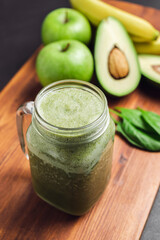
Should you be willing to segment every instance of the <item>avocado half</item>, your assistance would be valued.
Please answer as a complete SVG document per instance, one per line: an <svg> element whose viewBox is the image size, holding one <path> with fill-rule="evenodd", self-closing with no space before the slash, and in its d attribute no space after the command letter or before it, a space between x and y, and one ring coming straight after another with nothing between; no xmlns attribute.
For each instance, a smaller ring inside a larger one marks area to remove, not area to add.
<svg viewBox="0 0 160 240"><path fill-rule="evenodd" d="M140 65L141 73L149 80L154 83L158 84L160 87L160 56L155 55L143 54L139 54L138 57Z"/></svg>
<svg viewBox="0 0 160 240"><path fill-rule="evenodd" d="M118 96L119 97L124 96L130 93L135 90L139 83L141 76L139 64L137 54L134 46L129 36L124 27L118 20L113 17L109 17L106 19L102 20L98 27L96 35L94 54L95 58L95 62L96 74L99 82L106 92L114 96Z"/></svg>

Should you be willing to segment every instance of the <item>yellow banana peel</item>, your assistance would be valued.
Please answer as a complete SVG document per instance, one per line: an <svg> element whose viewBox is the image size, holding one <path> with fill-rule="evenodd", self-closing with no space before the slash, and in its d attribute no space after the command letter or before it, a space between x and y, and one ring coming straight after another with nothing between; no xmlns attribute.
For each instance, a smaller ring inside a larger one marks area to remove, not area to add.
<svg viewBox="0 0 160 240"><path fill-rule="evenodd" d="M160 37L158 37L158 39L153 41L149 43L134 43L136 50L138 53L147 54L151 54L160 55Z"/></svg>
<svg viewBox="0 0 160 240"><path fill-rule="evenodd" d="M140 37L130 34L129 34L131 39L132 39L133 42L140 43L146 43L147 41L147 43L152 41L141 37Z"/></svg>
<svg viewBox="0 0 160 240"><path fill-rule="evenodd" d="M119 9L106 3L99 0L70 0L71 5L76 9L83 13L91 22L93 25L97 26L101 20L108 17L108 16L112 16L118 19L125 27L127 31L131 34L140 38L146 39L148 41L156 39L159 34L159 32L147 21L141 18L129 13Z"/></svg>

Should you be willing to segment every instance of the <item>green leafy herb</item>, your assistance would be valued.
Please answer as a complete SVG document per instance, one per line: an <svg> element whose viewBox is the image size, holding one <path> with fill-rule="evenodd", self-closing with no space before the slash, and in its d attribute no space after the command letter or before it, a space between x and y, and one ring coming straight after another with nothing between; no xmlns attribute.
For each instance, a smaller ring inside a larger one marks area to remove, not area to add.
<svg viewBox="0 0 160 240"><path fill-rule="evenodd" d="M157 114L153 112L144 110L140 108L137 109L141 112L143 118L147 123L156 133L160 134L160 115Z"/></svg>
<svg viewBox="0 0 160 240"><path fill-rule="evenodd" d="M122 121L118 121L116 120L112 117L114 121L117 125L117 131L121 133L131 144L143 149L151 151L160 151L160 116L151 112L143 110L144 109L130 109L118 107L114 108L120 111L120 112L115 111L110 109L110 112L112 112L122 118Z"/></svg>
<svg viewBox="0 0 160 240"><path fill-rule="evenodd" d="M121 116L118 113L117 115L123 118L127 119L130 123L139 128L145 131L149 132L153 132L153 130L147 122L143 119L141 111L137 109L130 109L119 107L114 108L121 111Z"/></svg>
<svg viewBox="0 0 160 240"><path fill-rule="evenodd" d="M144 149L152 151L160 151L160 136L156 134L152 133L149 134L141 130L136 128L136 127L131 124L130 123L130 122L125 119L124 119L122 123L122 127L124 131L128 136L131 139L140 146Z"/></svg>
<svg viewBox="0 0 160 240"><path fill-rule="evenodd" d="M120 121L117 126L117 129L115 129L125 137L123 138L126 138L131 144L136 146L140 148L144 148L142 146L137 143L128 136L123 129L122 124Z"/></svg>

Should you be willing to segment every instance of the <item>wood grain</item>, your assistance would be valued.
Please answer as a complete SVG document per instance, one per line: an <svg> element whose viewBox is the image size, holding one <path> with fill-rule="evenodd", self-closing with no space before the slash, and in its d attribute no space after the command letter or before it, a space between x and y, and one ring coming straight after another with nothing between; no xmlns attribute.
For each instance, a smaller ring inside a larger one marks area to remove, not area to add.
<svg viewBox="0 0 160 240"><path fill-rule="evenodd" d="M15 115L16 110L20 105L26 101L34 99L41 87L37 79L35 71L35 60L39 49L33 55L14 77L6 87L0 94L0 239L9 240L15 239L18 240L24 239L51 240L134 240L139 239L159 187L160 179L160 153L151 153L134 148L117 135L115 139L114 155L111 180L104 194L91 211L87 214L81 217L74 217L61 212L50 206L37 197L32 188L29 166L29 162L25 158L20 148L16 130ZM116 105L125 107L134 108L138 106L154 111L160 114L160 97L159 90L148 85L143 81L136 90L128 96L118 99L112 98L107 96L110 108ZM160 11L140 6L136 7L136 13L147 18L156 26L156 22L160 15ZM114 4L132 12L135 7L133 4L110 1ZM93 81L98 85L97 81Z"/></svg>

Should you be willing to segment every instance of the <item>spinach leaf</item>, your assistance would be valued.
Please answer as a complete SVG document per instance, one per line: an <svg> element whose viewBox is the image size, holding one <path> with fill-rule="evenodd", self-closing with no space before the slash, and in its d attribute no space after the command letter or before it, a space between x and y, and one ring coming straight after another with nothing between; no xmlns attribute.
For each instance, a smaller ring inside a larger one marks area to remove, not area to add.
<svg viewBox="0 0 160 240"><path fill-rule="evenodd" d="M137 109L130 109L119 107L114 108L121 111L121 118L123 118L127 119L130 123L139 128L145 131L150 133L154 132L153 130L147 122L143 119L141 111Z"/></svg>
<svg viewBox="0 0 160 240"><path fill-rule="evenodd" d="M119 122L117 126L116 130L123 135L123 137L129 141L132 145L136 145L135 146L143 149L143 146L137 143L128 136L124 131L122 127L122 122Z"/></svg>
<svg viewBox="0 0 160 240"><path fill-rule="evenodd" d="M138 129L129 122L128 120L124 119L123 118L122 126L123 130L129 138L135 142L137 144L144 147L142 148L151 151L160 151L160 137L159 135L154 133L148 134L145 132L139 129Z"/></svg>
<svg viewBox="0 0 160 240"><path fill-rule="evenodd" d="M117 131L121 133L129 142L137 147L147 150L152 151L160 151L160 117L159 115L152 112L146 111L142 109L128 109L120 107L116 107L116 109L120 111L120 112L115 111L110 109L110 112L112 112L119 116L121 119L122 117L122 122L118 121L114 119L114 120L117 125Z"/></svg>
<svg viewBox="0 0 160 240"><path fill-rule="evenodd" d="M138 109L141 113L143 118L150 126L154 131L160 135L160 115L157 114L153 112L144 110L139 108Z"/></svg>

